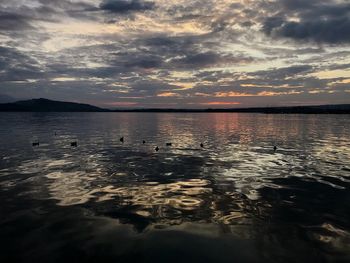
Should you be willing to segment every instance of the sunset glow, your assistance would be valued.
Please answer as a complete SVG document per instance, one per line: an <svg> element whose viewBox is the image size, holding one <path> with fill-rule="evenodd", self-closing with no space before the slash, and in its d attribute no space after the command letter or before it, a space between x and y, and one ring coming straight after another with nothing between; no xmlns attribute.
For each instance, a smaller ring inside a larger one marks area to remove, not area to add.
<svg viewBox="0 0 350 263"><path fill-rule="evenodd" d="M220 0L193 1L173 0L169 1L161 0L63 0L59 2L48 0L33 0L23 1L15 0L0 3L0 94L19 99L26 99L42 97L57 100L89 102L96 105L115 105L119 107L134 105L149 107L162 105L178 108L203 107L208 99L214 100L235 97L240 107L284 105L312 105L319 101L329 104L349 103L350 55L349 47L350 41L350 7L346 0L319 0L307 1L273 0L269 1L253 0L236 1Z"/></svg>

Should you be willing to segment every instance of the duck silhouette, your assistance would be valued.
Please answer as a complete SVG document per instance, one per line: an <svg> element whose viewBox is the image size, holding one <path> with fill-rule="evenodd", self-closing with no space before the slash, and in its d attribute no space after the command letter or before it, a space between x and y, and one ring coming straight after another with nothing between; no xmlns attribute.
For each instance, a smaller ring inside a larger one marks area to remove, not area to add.
<svg viewBox="0 0 350 263"><path fill-rule="evenodd" d="M277 146L275 145L273 149L274 149L274 152L278 151L277 150Z"/></svg>
<svg viewBox="0 0 350 263"><path fill-rule="evenodd" d="M173 143L170 142L166 143L166 146L172 146L172 144Z"/></svg>
<svg viewBox="0 0 350 263"><path fill-rule="evenodd" d="M147 142L144 140L141 142L144 144Z"/></svg>
<svg viewBox="0 0 350 263"><path fill-rule="evenodd" d="M201 142L200 147L203 148L204 146L203 142L202 144Z"/></svg>
<svg viewBox="0 0 350 263"><path fill-rule="evenodd" d="M120 140L120 142L124 143L124 137L121 137Z"/></svg>
<svg viewBox="0 0 350 263"><path fill-rule="evenodd" d="M77 146L77 141L73 141L75 142L71 142L70 146L71 144L71 147L77 147L78 145Z"/></svg>
<svg viewBox="0 0 350 263"><path fill-rule="evenodd" d="M38 140L37 142L33 142L32 145L34 147L41 145L40 144Z"/></svg>
<svg viewBox="0 0 350 263"><path fill-rule="evenodd" d="M158 152L159 151L159 147L157 146L156 145L155 151Z"/></svg>

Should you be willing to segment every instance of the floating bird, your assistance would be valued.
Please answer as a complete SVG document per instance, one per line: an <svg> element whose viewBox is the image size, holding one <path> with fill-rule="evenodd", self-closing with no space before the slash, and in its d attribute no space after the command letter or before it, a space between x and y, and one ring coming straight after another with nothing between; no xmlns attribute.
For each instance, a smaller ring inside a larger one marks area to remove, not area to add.
<svg viewBox="0 0 350 263"><path fill-rule="evenodd" d="M159 151L159 147L157 146L156 145L155 151L159 152L157 151Z"/></svg>
<svg viewBox="0 0 350 263"><path fill-rule="evenodd" d="M57 133L55 131L54 135L57 136Z"/></svg>
<svg viewBox="0 0 350 263"><path fill-rule="evenodd" d="M147 142L144 140L141 142L144 144Z"/></svg>
<svg viewBox="0 0 350 263"><path fill-rule="evenodd" d="M172 146L172 143L168 142L170 143L166 143L166 146Z"/></svg>
<svg viewBox="0 0 350 263"><path fill-rule="evenodd" d="M120 140L120 142L124 143L124 137L121 137Z"/></svg>
<svg viewBox="0 0 350 263"><path fill-rule="evenodd" d="M203 142L202 144L201 142L200 147L203 148L204 146Z"/></svg>
<svg viewBox="0 0 350 263"><path fill-rule="evenodd" d="M77 141L73 141L75 142L71 142L71 145L70 143L71 147L77 147Z"/></svg>
<svg viewBox="0 0 350 263"><path fill-rule="evenodd" d="M39 146L39 142L33 142L32 145L33 147L38 146Z"/></svg>
<svg viewBox="0 0 350 263"><path fill-rule="evenodd" d="M277 146L275 145L273 149L274 149L274 152L278 151L277 150Z"/></svg>

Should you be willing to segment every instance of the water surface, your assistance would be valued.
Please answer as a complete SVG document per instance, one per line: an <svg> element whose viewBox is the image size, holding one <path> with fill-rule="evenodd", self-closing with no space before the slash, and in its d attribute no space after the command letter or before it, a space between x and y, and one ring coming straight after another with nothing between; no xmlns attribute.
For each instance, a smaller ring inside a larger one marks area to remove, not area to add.
<svg viewBox="0 0 350 263"><path fill-rule="evenodd" d="M0 118L0 258L1 262L61 262L65 261L106 262L350 262L350 115L281 115L218 113L178 113L174 114L154 113L1 113ZM32 147L32 142L40 141L40 147ZM78 141L78 147L70 147L72 141ZM164 146L168 142L173 142L171 147ZM125 139L123 144L119 139L122 135ZM274 145L278 146L277 152L272 149ZM160 152L153 150L158 145Z"/></svg>

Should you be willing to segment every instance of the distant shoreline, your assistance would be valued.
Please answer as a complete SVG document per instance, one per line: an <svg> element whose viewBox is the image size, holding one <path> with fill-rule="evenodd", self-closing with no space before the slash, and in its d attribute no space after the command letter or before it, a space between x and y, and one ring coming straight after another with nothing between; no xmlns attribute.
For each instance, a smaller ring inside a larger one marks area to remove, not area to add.
<svg viewBox="0 0 350 263"><path fill-rule="evenodd" d="M316 110L308 111L286 111L270 110L270 109L266 111L262 110L233 110L227 109L197 110L183 110L179 109L169 110L158 110L147 109L143 110L113 110L91 111L66 111L62 110L58 111L44 111L24 110L6 111L0 109L0 113L200 113L240 113L245 114L243 113L250 114L248 113L265 114L303 114L310 115L314 114L325 115L329 114L336 115L350 115L350 110L334 110L324 111L320 110L320 111Z"/></svg>
<svg viewBox="0 0 350 263"><path fill-rule="evenodd" d="M249 113L272 114L350 114L350 109L329 109L309 108L309 106L299 108L289 107L277 108L279 107L265 108L253 108L231 109L141 109L119 110L113 110L109 112L126 112L143 113L141 112L150 113Z"/></svg>
<svg viewBox="0 0 350 263"><path fill-rule="evenodd" d="M0 104L0 112L113 112L148 113L250 113L273 114L350 114L350 104L329 105L307 106L297 106L275 107L261 107L239 108L211 109L213 108L201 109L170 109L172 108L164 109L155 108L131 109L113 109L115 110L101 108L87 104L69 102L55 101L41 98L37 99Z"/></svg>

